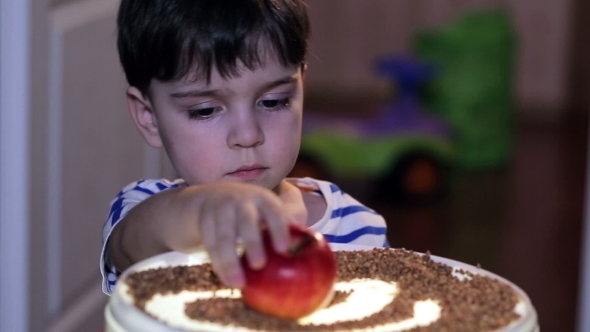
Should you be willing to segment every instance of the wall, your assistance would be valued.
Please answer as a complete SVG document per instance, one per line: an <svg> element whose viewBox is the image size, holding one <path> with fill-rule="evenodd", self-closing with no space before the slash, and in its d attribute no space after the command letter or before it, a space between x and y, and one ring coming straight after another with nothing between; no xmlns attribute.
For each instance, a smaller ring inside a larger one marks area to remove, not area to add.
<svg viewBox="0 0 590 332"><path fill-rule="evenodd" d="M562 116L569 97L567 91L569 74L570 41L573 0L398 0L394 1L374 0L308 0L312 29L310 70L306 79L308 99L311 104L326 98L337 101L342 99L381 100L388 92L387 83L370 72L370 64L375 55L407 51L409 39L417 28L441 26L467 9L489 6L501 6L511 13L520 40L516 76L516 96L523 115L544 119L556 119Z"/></svg>
<svg viewBox="0 0 590 332"><path fill-rule="evenodd" d="M578 115L583 114L588 114L588 96L590 92L590 42L590 22L587 17L590 17L590 1L586 0L575 0L573 11L573 17L572 32L570 36L570 46L571 60L569 64L569 71L570 77L567 94L569 102L568 108L572 110Z"/></svg>

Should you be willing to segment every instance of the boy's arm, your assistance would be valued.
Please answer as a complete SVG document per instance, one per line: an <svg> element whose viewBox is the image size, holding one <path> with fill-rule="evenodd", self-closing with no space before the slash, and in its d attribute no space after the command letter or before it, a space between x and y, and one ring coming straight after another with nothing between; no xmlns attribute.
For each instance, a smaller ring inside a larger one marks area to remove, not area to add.
<svg viewBox="0 0 590 332"><path fill-rule="evenodd" d="M174 208L175 198L181 189L175 188L153 195L132 208L118 223L110 235L108 246L109 257L112 264L118 271L123 271L138 261L169 251L178 246L174 242L169 240L171 233L176 233L180 236L195 236L195 244L199 243L198 238L198 232L190 226L196 227L197 223L182 225L183 219L179 215L178 210ZM189 250L194 248L185 248Z"/></svg>
<svg viewBox="0 0 590 332"><path fill-rule="evenodd" d="M119 222L136 206L150 197L156 194L171 188L176 188L184 185L184 181L180 179L173 181L169 181L165 179L149 179L132 182L120 191L110 205L108 217L103 226L103 246L101 254L100 267L103 278L103 290L106 294L110 294L121 271L114 266L110 257L109 248L111 241L112 232L119 226Z"/></svg>
<svg viewBox="0 0 590 332"><path fill-rule="evenodd" d="M214 268L224 282L229 285L241 286L243 279L236 252L236 238L242 238L250 264L257 266L264 265L265 259L260 238L259 224L261 220L266 220L277 250L282 251L286 249L288 236L285 217L282 211L282 204L278 197L270 191L257 186L226 182L213 184L169 189L150 197L131 209L113 230L109 239L108 248L109 257L113 265L120 271L141 260L171 250L183 252L191 252L202 246L207 250Z"/></svg>

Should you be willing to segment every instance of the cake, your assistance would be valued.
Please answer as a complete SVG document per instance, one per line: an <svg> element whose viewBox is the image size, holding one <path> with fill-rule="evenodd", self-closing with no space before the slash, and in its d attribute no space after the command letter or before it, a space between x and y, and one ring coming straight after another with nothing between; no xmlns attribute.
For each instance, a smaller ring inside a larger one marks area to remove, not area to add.
<svg viewBox="0 0 590 332"><path fill-rule="evenodd" d="M327 307L297 321L282 320L261 314L247 307L240 298L239 290L225 288L212 270L205 253L190 255L170 253L140 263L123 274L106 309L107 331L342 331L511 331L533 332L538 330L535 311L525 293L513 284L483 269L438 257L405 250L362 247L346 245L332 245L338 261L338 279L332 301Z"/></svg>

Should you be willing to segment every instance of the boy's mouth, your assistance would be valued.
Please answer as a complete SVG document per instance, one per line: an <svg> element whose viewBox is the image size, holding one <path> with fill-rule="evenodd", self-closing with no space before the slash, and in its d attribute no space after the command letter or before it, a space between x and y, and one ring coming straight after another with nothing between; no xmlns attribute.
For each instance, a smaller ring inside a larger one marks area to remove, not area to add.
<svg viewBox="0 0 590 332"><path fill-rule="evenodd" d="M235 171L228 173L227 175L238 178L244 180L252 180L257 178L263 174L268 168L260 165L255 164L257 165L253 165L243 166L241 167Z"/></svg>

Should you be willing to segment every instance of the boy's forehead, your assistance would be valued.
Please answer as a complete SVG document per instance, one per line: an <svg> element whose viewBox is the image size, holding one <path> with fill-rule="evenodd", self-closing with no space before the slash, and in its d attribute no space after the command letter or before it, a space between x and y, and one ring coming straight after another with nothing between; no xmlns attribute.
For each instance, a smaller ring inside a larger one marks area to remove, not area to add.
<svg viewBox="0 0 590 332"><path fill-rule="evenodd" d="M285 67L274 47L266 38L259 38L256 43L256 54L246 65L239 57L234 60L232 66L228 66L228 61L225 66L224 76L215 63L211 64L210 68L204 68L202 62L197 59L194 60L190 69L185 75L178 80L179 83L184 85L189 84L199 84L208 85L206 72L210 70L210 78L216 77L225 80L229 80L239 78L246 73L258 70L273 69L279 68L280 69L289 70L289 67Z"/></svg>
<svg viewBox="0 0 590 332"><path fill-rule="evenodd" d="M207 81L207 77L203 71L196 67L193 67L187 74L180 78L170 82L173 86L180 87L189 85L192 86L206 86L227 83L228 81L237 80L252 73L260 73L269 80L276 80L277 78L281 78L287 75L291 76L296 74L300 66L284 66L277 60L272 60L263 62L253 68L249 68L237 59L235 71L224 76L217 68L216 66L212 66L210 76L210 81Z"/></svg>
<svg viewBox="0 0 590 332"><path fill-rule="evenodd" d="M244 88L251 89L259 89L280 84L291 82L296 82L302 79L301 70L301 66L290 66L286 67L279 63L268 63L255 69L250 69L243 65L241 65L235 75L228 77L223 77L216 68L212 68L210 81L207 81L206 76L199 74L199 70L192 70L183 77L170 81L160 81L155 78L149 88L152 94L159 94L174 95L187 93L190 91L203 93L206 91L236 91Z"/></svg>

